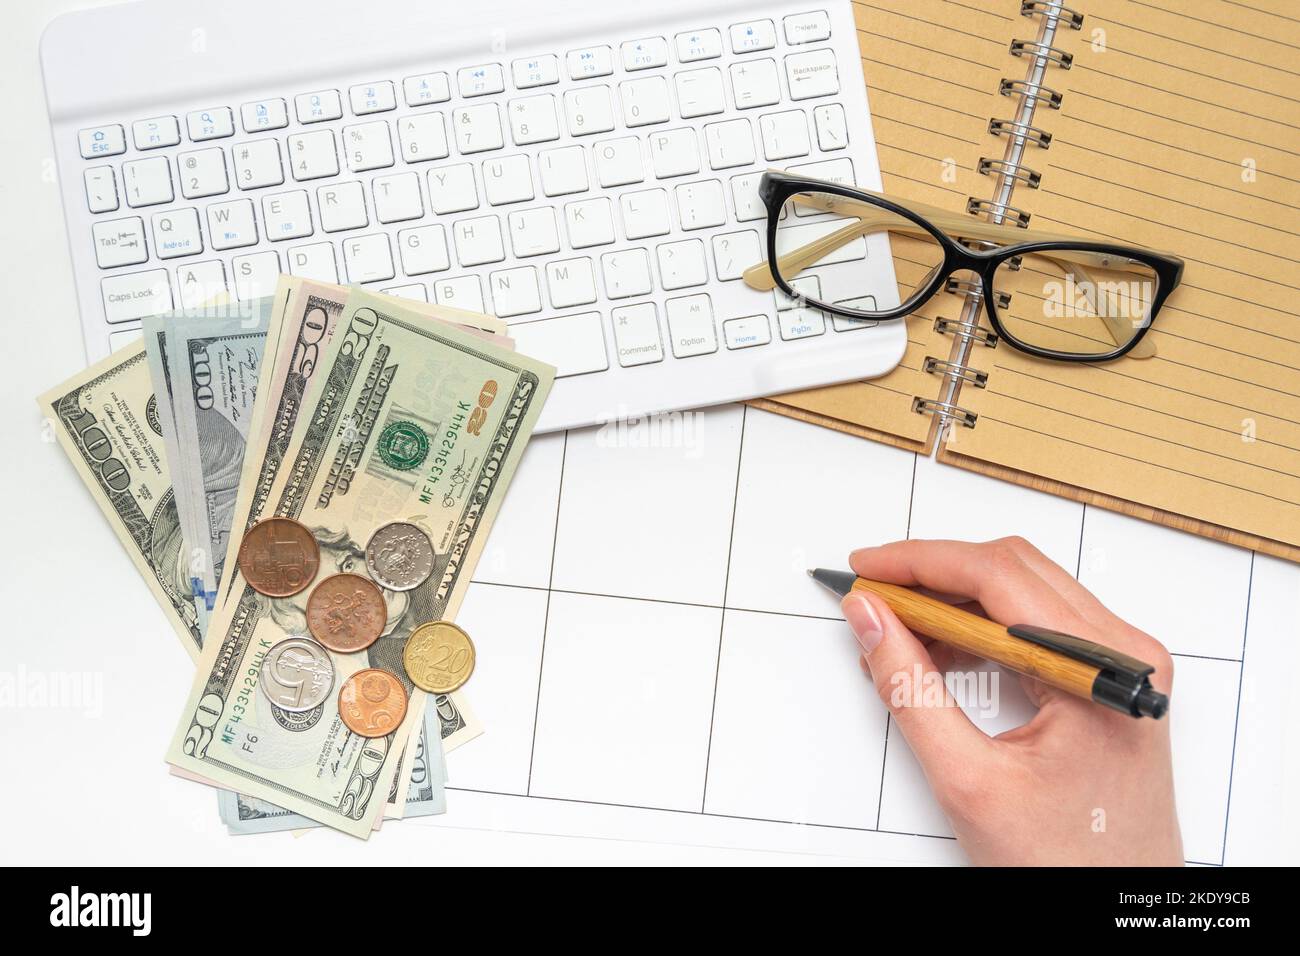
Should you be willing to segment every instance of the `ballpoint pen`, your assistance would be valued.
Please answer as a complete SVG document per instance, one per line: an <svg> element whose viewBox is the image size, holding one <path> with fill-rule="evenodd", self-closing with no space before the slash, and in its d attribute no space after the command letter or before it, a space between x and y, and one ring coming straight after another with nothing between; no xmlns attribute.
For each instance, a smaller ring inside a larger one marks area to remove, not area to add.
<svg viewBox="0 0 1300 956"><path fill-rule="evenodd" d="M1007 627L902 586L860 578L849 572L813 568L808 573L813 579L841 597L853 591L869 591L884 599L905 627L1001 665L1069 693L1096 702L1135 717L1161 718L1168 709L1168 697L1152 688L1149 678L1155 667L1120 652L1088 640L1044 628L1020 624Z"/></svg>

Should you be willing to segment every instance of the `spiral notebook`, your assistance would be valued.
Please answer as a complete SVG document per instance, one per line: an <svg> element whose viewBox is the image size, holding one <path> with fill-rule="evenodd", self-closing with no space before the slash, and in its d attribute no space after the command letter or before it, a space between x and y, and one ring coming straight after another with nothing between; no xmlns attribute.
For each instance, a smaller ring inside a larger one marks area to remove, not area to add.
<svg viewBox="0 0 1300 956"><path fill-rule="evenodd" d="M886 192L996 221L1171 251L1187 261L1184 279L1151 329L1155 357L1088 366L1039 361L994 341L975 288L957 280L909 320L909 348L898 370L880 379L759 400L760 407L929 454L937 448L937 460L1300 562L1300 157L1300 12L1289 0L1071 0L1072 9L1055 0L853 0Z"/></svg>

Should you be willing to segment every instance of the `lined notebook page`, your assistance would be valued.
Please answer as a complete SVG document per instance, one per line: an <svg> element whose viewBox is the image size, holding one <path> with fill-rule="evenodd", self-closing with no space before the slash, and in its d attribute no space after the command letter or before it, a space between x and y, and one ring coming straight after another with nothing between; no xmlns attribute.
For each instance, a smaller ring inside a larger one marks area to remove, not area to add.
<svg viewBox="0 0 1300 956"><path fill-rule="evenodd" d="M1075 54L1073 69L1049 73L1048 81L1065 95L1059 112L1039 108L1034 123L1054 135L1049 150L1029 149L1025 162L1044 173L1039 191L1017 188L1013 202L1033 215L1029 227L1131 242L1173 252L1187 261L1184 279L1149 333L1158 354L1091 367L1037 361L1004 346L980 353L990 373L986 390L963 387L959 404L979 414L974 429L955 428L940 459L1042 486L1076 497L1300 561L1300 160L1300 6L1281 0L1208 0L1192 5L1170 0L1092 0L1073 4L1086 16L1082 31L1059 31L1053 45Z"/></svg>
<svg viewBox="0 0 1300 956"><path fill-rule="evenodd" d="M855 0L853 5L885 192L957 211L964 211L968 197L988 198L994 181L976 173L979 157L1002 158L1005 143L986 132L990 116L1013 116L1015 103L996 94L1001 77L1023 77L1027 63L1008 54L1012 38L1033 39L1039 22L1020 17L1018 0ZM925 309L907 319L909 346L897 370L873 381L792 393L752 404L911 448L927 448L932 418L912 411L912 397L939 398L942 377L921 370L926 355L948 359L952 341L932 329L937 315L958 319L964 299L940 292Z"/></svg>

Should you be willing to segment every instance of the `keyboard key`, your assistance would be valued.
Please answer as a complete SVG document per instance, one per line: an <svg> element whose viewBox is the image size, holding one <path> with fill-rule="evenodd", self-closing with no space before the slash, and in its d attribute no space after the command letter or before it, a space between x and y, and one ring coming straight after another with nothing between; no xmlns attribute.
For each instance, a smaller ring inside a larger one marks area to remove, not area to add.
<svg viewBox="0 0 1300 956"><path fill-rule="evenodd" d="M511 100L507 105L507 110L513 141L517 146L557 140L560 136L559 125L554 96L550 93Z"/></svg>
<svg viewBox="0 0 1300 956"><path fill-rule="evenodd" d="M605 370L609 367L605 344L602 317L597 311L575 315L520 323L511 326L510 333L521 352L556 367L556 377L560 378Z"/></svg>
<svg viewBox="0 0 1300 956"><path fill-rule="evenodd" d="M443 114L438 112L405 117L397 121L398 133L402 157L407 164L444 158L449 155L449 147Z"/></svg>
<svg viewBox="0 0 1300 956"><path fill-rule="evenodd" d="M174 307L167 270L157 269L137 273L107 277L100 282L106 323L116 324L138 320L144 317L169 311Z"/></svg>
<svg viewBox="0 0 1300 956"><path fill-rule="evenodd" d="M101 269L144 263L148 258L143 223L139 216L120 219L95 222L91 228L97 263Z"/></svg>
<svg viewBox="0 0 1300 956"><path fill-rule="evenodd" d="M760 59L733 64L730 69L734 98L737 109L746 109L776 104L780 101L781 95L778 71L775 61L770 59Z"/></svg>
<svg viewBox="0 0 1300 956"><path fill-rule="evenodd" d="M611 75L613 71L613 59L611 49L607 46L597 46L568 52L566 60L570 78L576 80Z"/></svg>
<svg viewBox="0 0 1300 956"><path fill-rule="evenodd" d="M579 136L611 131L614 127L614 115L608 86L595 86L568 91L564 95L564 101L570 135Z"/></svg>
<svg viewBox="0 0 1300 956"><path fill-rule="evenodd" d="M182 195L188 199L194 199L224 194L229 191L229 183L225 160L224 150L217 148L208 148L179 154L177 161Z"/></svg>
<svg viewBox="0 0 1300 956"><path fill-rule="evenodd" d="M458 260L461 266L467 267L503 261L505 256L499 220L496 216L486 216L457 221L452 228Z"/></svg>
<svg viewBox="0 0 1300 956"><path fill-rule="evenodd" d="M557 196L586 191L588 186L586 155L581 146L571 146L562 148L543 151L538 158L544 194L548 196Z"/></svg>
<svg viewBox="0 0 1300 956"><path fill-rule="evenodd" d="M583 257L547 263L545 269L548 289L552 308L561 309L594 303L597 297L595 282L591 259Z"/></svg>
<svg viewBox="0 0 1300 956"><path fill-rule="evenodd" d="M777 318L782 339L787 341L823 335L825 331L825 314L817 309L805 307L796 308L778 311Z"/></svg>
<svg viewBox="0 0 1300 956"><path fill-rule="evenodd" d="M731 180L731 185L736 221L743 222L767 218L767 210L760 198L758 190L762 174L757 172L734 176Z"/></svg>
<svg viewBox="0 0 1300 956"><path fill-rule="evenodd" d="M771 340L769 320L765 314L727 319L723 324L724 338L727 348L733 350L768 344Z"/></svg>
<svg viewBox="0 0 1300 956"><path fill-rule="evenodd" d="M752 164L755 160L754 142L751 126L747 119L742 118L710 124L705 127L705 138L709 156L710 168L717 170Z"/></svg>
<svg viewBox="0 0 1300 956"><path fill-rule="evenodd" d="M78 135L81 156L87 159L124 153L126 149L125 133L121 124L81 129Z"/></svg>
<svg viewBox="0 0 1300 956"><path fill-rule="evenodd" d="M707 115L722 113L725 108L725 98L721 71L715 67L679 72L675 78L678 105L682 118L686 119Z"/></svg>
<svg viewBox="0 0 1300 956"><path fill-rule="evenodd" d="M470 164L459 164L451 166L428 170L427 181L432 211L440 215L474 209L479 205L473 168Z"/></svg>
<svg viewBox="0 0 1300 956"><path fill-rule="evenodd" d="M245 131L251 133L282 128L288 125L288 118L286 105L283 99L278 98L247 103L241 105L241 121Z"/></svg>
<svg viewBox="0 0 1300 956"><path fill-rule="evenodd" d="M396 97L394 85L390 80L356 85L349 88L349 98L352 114L359 116L390 111L396 109Z"/></svg>
<svg viewBox="0 0 1300 956"><path fill-rule="evenodd" d="M681 228L686 231L723 225L726 221L726 212L723 188L721 182L713 179L700 182L678 185L675 190Z"/></svg>
<svg viewBox="0 0 1300 956"><path fill-rule="evenodd" d="M295 97L295 111L300 124L309 124L339 119L343 116L341 98L337 90L330 89L300 94Z"/></svg>
<svg viewBox="0 0 1300 956"><path fill-rule="evenodd" d="M237 186L242 190L246 190L282 184L284 180L278 141L271 139L264 139L236 145L232 149Z"/></svg>
<svg viewBox="0 0 1300 956"><path fill-rule="evenodd" d="M661 284L665 290L672 290L705 284L708 280L708 272L703 243L698 238L661 244L656 249Z"/></svg>
<svg viewBox="0 0 1300 956"><path fill-rule="evenodd" d="M716 352L718 347L710 297L705 293L667 300L665 304L669 336L673 353L677 359Z"/></svg>
<svg viewBox="0 0 1300 956"><path fill-rule="evenodd" d="M492 311L497 317L507 318L541 311L541 294L539 289L536 269L532 265L491 272L488 283L493 305Z"/></svg>
<svg viewBox="0 0 1300 956"><path fill-rule="evenodd" d="M513 81L516 88L525 89L555 84L559 79L558 58L552 54L539 57L514 60L512 64Z"/></svg>
<svg viewBox="0 0 1300 956"><path fill-rule="evenodd" d="M499 205L531 200L535 197L531 174L529 158L522 154L485 161L482 167L485 195L490 205Z"/></svg>
<svg viewBox="0 0 1300 956"><path fill-rule="evenodd" d="M419 176L414 171L395 175L375 177L372 181L373 198L376 218L383 224L420 218L425 215L419 187Z"/></svg>
<svg viewBox="0 0 1300 956"><path fill-rule="evenodd" d="M132 126L134 142L137 150L147 150L177 145L180 141L180 131L178 122L175 116L162 116L153 118L135 121Z"/></svg>
<svg viewBox="0 0 1300 956"><path fill-rule="evenodd" d="M720 31L716 29L683 32L676 36L677 57L680 62L687 63L720 57L722 53L722 41Z"/></svg>
<svg viewBox="0 0 1300 956"><path fill-rule="evenodd" d="M819 49L812 51L790 55L785 58L785 63L791 98L796 101L818 97L838 94L840 89L834 52L829 49Z"/></svg>
<svg viewBox="0 0 1300 956"><path fill-rule="evenodd" d="M403 272L409 276L445 271L450 267L450 262L444 227L439 223L400 231L397 239Z"/></svg>
<svg viewBox="0 0 1300 956"><path fill-rule="evenodd" d="M224 250L255 245L258 240L252 203L249 199L241 199L228 202L212 204L206 207L206 215L208 223L208 234L214 250Z"/></svg>
<svg viewBox="0 0 1300 956"><path fill-rule="evenodd" d="M280 261L277 251L265 251L235 257L232 261L236 298L242 302L271 295L275 290L280 272Z"/></svg>
<svg viewBox="0 0 1300 956"><path fill-rule="evenodd" d="M459 108L453 111L452 118L453 135L458 149L462 154L471 154L484 151L502 148L504 143L499 110L495 103L487 103L478 106Z"/></svg>
<svg viewBox="0 0 1300 956"><path fill-rule="evenodd" d="M142 338L143 332L141 327L137 326L109 332L109 352L114 352L128 345L139 342Z"/></svg>
<svg viewBox="0 0 1300 956"><path fill-rule="evenodd" d="M620 84L620 96L623 106L625 124L630 128L666 122L670 117L669 97L667 80L661 76L652 76L641 79L626 81Z"/></svg>
<svg viewBox="0 0 1300 956"><path fill-rule="evenodd" d="M643 249L632 249L624 251L606 253L601 258L601 267L607 298L618 299L641 295L648 295L652 290L651 274L648 253Z"/></svg>
<svg viewBox="0 0 1300 956"><path fill-rule="evenodd" d="M232 110L228 107L216 107L208 109L192 111L186 114L187 131L191 141L200 142L234 135L235 130Z"/></svg>
<svg viewBox="0 0 1300 956"><path fill-rule="evenodd" d="M640 141L633 136L597 143L595 149L595 159L599 184L605 188L642 182L644 178L644 169Z"/></svg>
<svg viewBox="0 0 1300 956"><path fill-rule="evenodd" d="M161 259L169 259L193 255L203 252L203 246L197 210L191 207L170 210L153 214L151 222L156 256Z"/></svg>
<svg viewBox="0 0 1300 956"><path fill-rule="evenodd" d="M668 43L663 37L651 37L643 39L624 42L621 46L621 51L624 69L629 72L666 66L668 58Z"/></svg>
<svg viewBox="0 0 1300 956"><path fill-rule="evenodd" d="M320 217L321 227L326 233L364 227L369 224L364 197L364 191L361 183L353 181L317 187L317 205Z"/></svg>
<svg viewBox="0 0 1300 956"><path fill-rule="evenodd" d="M302 181L338 175L340 171L333 130L322 129L306 133L288 136L287 146L291 171L295 180Z"/></svg>
<svg viewBox="0 0 1300 956"><path fill-rule="evenodd" d="M699 155L696 131L692 129L678 129L654 133L649 138L650 150L656 177L662 179L699 172Z"/></svg>
<svg viewBox="0 0 1300 956"><path fill-rule="evenodd" d="M273 242L306 237L312 234L313 230L307 194L303 189L274 194L264 195L261 200L265 233L268 240Z"/></svg>
<svg viewBox="0 0 1300 956"><path fill-rule="evenodd" d="M755 20L730 26L730 38L733 53L740 54L774 48L776 44L776 30L771 20Z"/></svg>
<svg viewBox="0 0 1300 956"><path fill-rule="evenodd" d="M855 186L855 180L852 162L848 157L811 163L788 166L789 171L810 177L825 180L847 186ZM820 213L816 210L809 210L805 212L801 209L798 214L816 215Z"/></svg>
<svg viewBox="0 0 1300 956"><path fill-rule="evenodd" d="M338 284L339 280L336 257L332 242L319 242L289 249L287 254L288 268L292 275L323 282Z"/></svg>
<svg viewBox="0 0 1300 956"><path fill-rule="evenodd" d="M139 207L169 202L174 199L169 163L166 157L159 156L147 159L124 163L122 168L125 193L128 206Z"/></svg>
<svg viewBox="0 0 1300 956"><path fill-rule="evenodd" d="M652 302L614 308L611 313L611 321L613 326L617 357L622 366L630 367L662 361L664 354L656 307Z"/></svg>
<svg viewBox="0 0 1300 956"><path fill-rule="evenodd" d="M177 267L175 273L177 296L180 308L190 309L202 306L227 290L224 265L219 259L184 264Z"/></svg>
<svg viewBox="0 0 1300 956"><path fill-rule="evenodd" d="M821 238L843 227L843 219L799 225L782 225L777 232L777 255L783 255L791 249L797 248ZM818 266L864 259L867 253L865 238L860 236L825 253L818 261Z"/></svg>
<svg viewBox="0 0 1300 956"><path fill-rule="evenodd" d="M485 309L481 285L477 276L471 275L440 280L433 284L435 302L439 304L483 313Z"/></svg>
<svg viewBox="0 0 1300 956"><path fill-rule="evenodd" d="M443 71L412 76L404 79L403 87L406 104L410 107L415 107L445 102L450 99L450 88L448 76Z"/></svg>
<svg viewBox="0 0 1300 956"><path fill-rule="evenodd" d="M345 126L342 131L345 152L348 168L353 172L358 172L389 167L394 164L391 137L387 121L380 120L351 126Z"/></svg>
<svg viewBox="0 0 1300 956"><path fill-rule="evenodd" d="M817 11L784 17L783 23L786 40L791 45L821 41L831 38L831 27L829 18L825 11Z"/></svg>
<svg viewBox="0 0 1300 956"><path fill-rule="evenodd" d="M91 213L98 213L117 210L119 206L116 179L112 165L87 168L83 173L88 208Z"/></svg>
<svg viewBox="0 0 1300 956"><path fill-rule="evenodd" d="M669 234L671 227L667 204L667 195L664 189L651 189L623 194L620 198L622 216L626 238L632 240Z"/></svg>
<svg viewBox="0 0 1300 956"><path fill-rule="evenodd" d="M386 234L371 234L344 239L342 244L347 275L349 283L362 283L392 279L395 274L389 239Z"/></svg>
<svg viewBox="0 0 1300 956"><path fill-rule="evenodd" d="M764 147L765 158L769 161L773 161L809 155L810 147L806 114L800 110L794 110L766 115L759 118L759 127Z"/></svg>
<svg viewBox="0 0 1300 956"><path fill-rule="evenodd" d="M501 65L493 63L463 68L458 71L457 77L460 93L464 98L500 93L505 89L504 74Z"/></svg>
<svg viewBox="0 0 1300 956"><path fill-rule="evenodd" d="M712 239L715 269L718 279L722 281L740 280L745 270L761 262L765 258L759 235L756 231L742 231L733 233L716 235Z"/></svg>
<svg viewBox="0 0 1300 956"><path fill-rule="evenodd" d="M385 287L380 290L385 294L400 298L410 299L414 301L427 302L428 298L427 291L424 285L420 283L398 286Z"/></svg>
<svg viewBox="0 0 1300 956"><path fill-rule="evenodd" d="M554 210L548 206L534 209L513 212L508 215L507 226L513 252L516 257L521 258L557 253L560 247Z"/></svg>
<svg viewBox="0 0 1300 956"><path fill-rule="evenodd" d="M569 244L574 250L612 243L615 239L611 202L606 196L568 203L565 207L565 215Z"/></svg>
<svg viewBox="0 0 1300 956"><path fill-rule="evenodd" d="M847 129L844 110L840 104L831 104L817 107L814 111L814 120L819 148L823 151L831 151L847 147Z"/></svg>

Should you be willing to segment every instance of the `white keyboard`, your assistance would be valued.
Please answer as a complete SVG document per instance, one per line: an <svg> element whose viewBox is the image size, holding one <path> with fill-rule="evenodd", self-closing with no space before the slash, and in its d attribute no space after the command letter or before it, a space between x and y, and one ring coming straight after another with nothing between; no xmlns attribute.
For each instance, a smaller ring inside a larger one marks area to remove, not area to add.
<svg viewBox="0 0 1300 956"><path fill-rule="evenodd" d="M765 217L756 189L763 169L775 166L835 181L881 187L848 1L558 4L478 1L452 25L423 3L225 2L219 18L177 3L149 1L62 16L47 30L41 48L88 352L93 360L137 335L143 315L200 304L223 290L243 299L270 293L280 272L377 288L393 294L496 314L508 321L520 350L557 365L560 377L541 424L549 430L880 375L897 365L906 343L902 322L867 326L831 319L788 299L744 287L740 273L765 256ZM888 256L835 267L868 270L885 297L894 293Z"/></svg>

